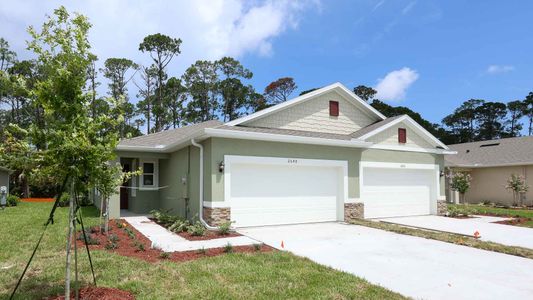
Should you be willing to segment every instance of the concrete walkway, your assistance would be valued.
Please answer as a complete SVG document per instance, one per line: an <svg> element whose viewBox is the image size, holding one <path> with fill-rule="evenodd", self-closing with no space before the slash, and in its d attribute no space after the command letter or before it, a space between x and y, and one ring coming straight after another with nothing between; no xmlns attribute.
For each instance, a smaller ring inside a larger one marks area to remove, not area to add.
<svg viewBox="0 0 533 300"><path fill-rule="evenodd" d="M490 223L496 221L505 220L506 218L479 216L474 218L460 219L437 216L415 216L411 217L400 217L379 219L382 221L403 225L430 229L435 230L462 234L472 236L477 230L481 236L480 240L494 242L510 246L518 246L533 249L533 228L520 227L502 224Z"/></svg>
<svg viewBox="0 0 533 300"><path fill-rule="evenodd" d="M416 299L533 299L533 260L433 240L398 234L361 226L336 223L310 224L245 228L238 231L278 249L283 241L284 249L322 264L365 278L371 282Z"/></svg>
<svg viewBox="0 0 533 300"><path fill-rule="evenodd" d="M200 241L190 241L176 234L169 231L165 228L152 221L145 216L133 216L122 218L125 220L132 226L152 242L152 247L167 252L186 251L202 249L216 248L225 247L228 243L234 246L252 245L259 243L257 240L244 236L222 238Z"/></svg>

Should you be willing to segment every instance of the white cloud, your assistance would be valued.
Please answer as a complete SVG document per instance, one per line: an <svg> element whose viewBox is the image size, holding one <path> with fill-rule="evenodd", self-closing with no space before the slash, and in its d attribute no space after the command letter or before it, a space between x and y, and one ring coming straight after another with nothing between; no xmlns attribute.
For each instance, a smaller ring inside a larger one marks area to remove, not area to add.
<svg viewBox="0 0 533 300"><path fill-rule="evenodd" d="M494 74L505 73L513 71L515 68L514 66L510 65L491 65L487 67L486 73L490 74Z"/></svg>
<svg viewBox="0 0 533 300"><path fill-rule="evenodd" d="M411 2L404 7L401 12L405 15L406 14L410 12L408 11L412 11L410 10L415 6L416 2L417 1L413 1Z"/></svg>
<svg viewBox="0 0 533 300"><path fill-rule="evenodd" d="M391 71L383 78L379 79L375 89L377 92L376 98L383 100L390 101L399 101L405 98L407 89L419 78L419 74L414 70L407 67L397 70Z"/></svg>
<svg viewBox="0 0 533 300"><path fill-rule="evenodd" d="M254 2L243 0L184 1L173 1L155 0L151 1L131 0L94 0L92 1L74 1L64 4L70 12L79 12L89 17L93 27L90 32L90 38L95 52L101 60L111 57L126 57L141 63L149 63L148 56L138 51L138 45L146 35L160 32L183 40L182 53L175 61L172 67L182 70L197 59L216 59L226 55L241 57L247 54L258 55L273 55L273 40L286 31L297 27L299 20L306 9L313 8L321 9L317 0L303 0L297 1L283 0L277 1L263 0ZM25 41L30 36L25 32L28 25L40 26L44 20L44 15L49 14L65 1L9 1L0 5L0 36L5 38L19 54L26 46ZM24 59L30 54L20 55Z"/></svg>

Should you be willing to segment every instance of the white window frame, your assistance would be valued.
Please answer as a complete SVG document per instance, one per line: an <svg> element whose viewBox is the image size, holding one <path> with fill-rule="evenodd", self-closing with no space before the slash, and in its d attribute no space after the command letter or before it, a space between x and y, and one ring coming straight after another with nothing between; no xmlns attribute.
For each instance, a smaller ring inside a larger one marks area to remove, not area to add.
<svg viewBox="0 0 533 300"><path fill-rule="evenodd" d="M158 160L156 159L140 159L140 166L142 169L142 173L140 176L139 189L142 190L157 190L159 185L159 173ZM145 185L144 182L144 164L146 163L151 163L154 165L153 180L153 185Z"/></svg>

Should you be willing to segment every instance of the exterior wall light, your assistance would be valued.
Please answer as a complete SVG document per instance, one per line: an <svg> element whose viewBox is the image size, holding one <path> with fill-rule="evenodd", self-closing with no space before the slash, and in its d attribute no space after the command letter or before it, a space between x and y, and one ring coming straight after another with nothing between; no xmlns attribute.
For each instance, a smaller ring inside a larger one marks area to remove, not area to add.
<svg viewBox="0 0 533 300"><path fill-rule="evenodd" d="M445 175L445 171L443 170L442 169L439 173L440 177L446 176Z"/></svg>
<svg viewBox="0 0 533 300"><path fill-rule="evenodd" d="M222 160L219 164L219 172L222 173L224 172L225 165L223 161Z"/></svg>

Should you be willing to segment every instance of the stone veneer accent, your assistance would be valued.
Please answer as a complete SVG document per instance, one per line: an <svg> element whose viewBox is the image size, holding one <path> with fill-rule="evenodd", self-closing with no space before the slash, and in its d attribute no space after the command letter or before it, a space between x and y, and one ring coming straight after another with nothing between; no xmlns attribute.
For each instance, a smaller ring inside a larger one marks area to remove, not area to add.
<svg viewBox="0 0 533 300"><path fill-rule="evenodd" d="M437 203L437 215L441 216L446 215L447 211L447 204L445 200L438 200Z"/></svg>
<svg viewBox="0 0 533 300"><path fill-rule="evenodd" d="M363 219L364 217L364 203L360 202L356 202L358 203L344 203L344 220L345 222L349 222L356 219Z"/></svg>
<svg viewBox="0 0 533 300"><path fill-rule="evenodd" d="M216 208L204 207L203 210L203 217L206 222L211 226L218 226L225 222L227 222L231 220L231 210L229 207L221 208Z"/></svg>

